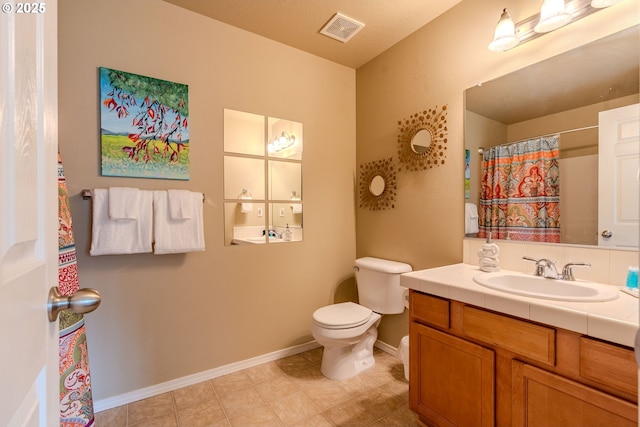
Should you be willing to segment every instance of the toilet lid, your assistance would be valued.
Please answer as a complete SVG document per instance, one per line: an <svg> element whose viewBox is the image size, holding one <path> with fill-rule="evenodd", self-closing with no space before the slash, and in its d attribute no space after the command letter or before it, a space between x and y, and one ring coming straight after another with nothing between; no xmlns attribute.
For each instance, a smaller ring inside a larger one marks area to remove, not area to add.
<svg viewBox="0 0 640 427"><path fill-rule="evenodd" d="M346 302L322 307L316 310L313 314L313 320L320 326L331 329L342 329L354 327L364 324L371 318L372 311L364 306L350 302Z"/></svg>

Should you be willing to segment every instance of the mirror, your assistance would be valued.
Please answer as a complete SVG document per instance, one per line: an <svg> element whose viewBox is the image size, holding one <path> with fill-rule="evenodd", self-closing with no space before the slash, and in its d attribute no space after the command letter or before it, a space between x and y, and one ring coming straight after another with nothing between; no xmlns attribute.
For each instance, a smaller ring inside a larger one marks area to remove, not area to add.
<svg viewBox="0 0 640 427"><path fill-rule="evenodd" d="M224 109L224 199L225 221L225 245L250 245L302 241L302 148L303 136L301 123L239 111Z"/></svg>
<svg viewBox="0 0 640 427"><path fill-rule="evenodd" d="M413 137L411 141L411 148L415 153L420 154L426 153L429 149L432 141L431 134L428 129L419 129Z"/></svg>
<svg viewBox="0 0 640 427"><path fill-rule="evenodd" d="M478 205L479 199L482 158L478 151L494 146L557 133L560 133L560 201L562 232L561 243L598 245L597 230L598 112L632 104L638 103L640 35L637 25L627 29L504 76L475 86L465 91L464 135L465 147L470 153L468 202Z"/></svg>
<svg viewBox="0 0 640 427"><path fill-rule="evenodd" d="M369 190L373 196L379 196L384 192L385 186L385 182L384 178L380 175L375 175L372 179L369 186Z"/></svg>
<svg viewBox="0 0 640 427"><path fill-rule="evenodd" d="M447 120L447 106L445 105L440 108L436 107L421 111L412 115L408 118L398 121L399 130L398 141L398 156L400 164L399 171L403 168L410 171L417 171L430 169L445 164L448 137Z"/></svg>

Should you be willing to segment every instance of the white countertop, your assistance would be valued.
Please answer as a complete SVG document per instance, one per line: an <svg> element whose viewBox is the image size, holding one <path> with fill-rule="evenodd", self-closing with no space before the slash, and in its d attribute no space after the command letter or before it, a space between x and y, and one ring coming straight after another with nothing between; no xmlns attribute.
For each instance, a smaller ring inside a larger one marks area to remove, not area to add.
<svg viewBox="0 0 640 427"><path fill-rule="evenodd" d="M639 299L620 291L618 299L605 302L566 302L525 297L498 291L480 285L472 280L475 275L482 273L477 266L463 263L401 274L401 286L425 293L465 303L522 318L569 330L596 338L624 345L633 348L635 344L635 338L639 322Z"/></svg>

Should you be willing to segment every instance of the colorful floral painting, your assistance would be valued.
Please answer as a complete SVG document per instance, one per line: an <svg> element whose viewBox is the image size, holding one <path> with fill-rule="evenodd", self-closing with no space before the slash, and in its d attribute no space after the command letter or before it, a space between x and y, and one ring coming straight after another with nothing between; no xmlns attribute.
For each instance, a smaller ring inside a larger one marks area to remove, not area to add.
<svg viewBox="0 0 640 427"><path fill-rule="evenodd" d="M188 180L190 169L188 89L186 85L106 68L100 67L101 158L101 170L103 176L133 177Z"/></svg>

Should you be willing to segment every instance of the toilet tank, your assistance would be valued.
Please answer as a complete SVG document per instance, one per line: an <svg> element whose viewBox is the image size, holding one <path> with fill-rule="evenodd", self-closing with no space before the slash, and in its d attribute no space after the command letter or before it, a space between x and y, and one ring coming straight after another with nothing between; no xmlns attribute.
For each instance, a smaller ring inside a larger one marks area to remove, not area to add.
<svg viewBox="0 0 640 427"><path fill-rule="evenodd" d="M400 274L412 271L411 266L405 263L370 257L359 258L355 262L355 275L358 292L359 304L364 306L380 314L395 314L402 313L405 307L403 297L404 288L400 286Z"/></svg>

